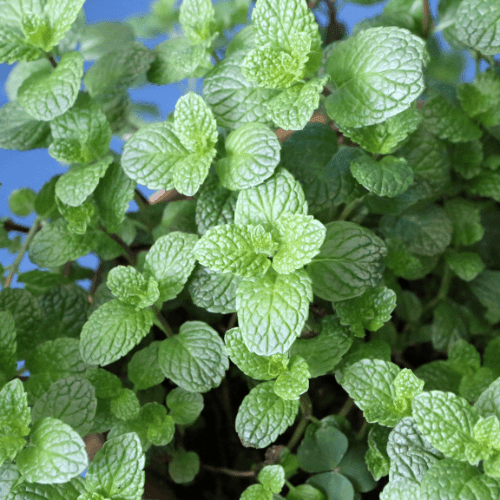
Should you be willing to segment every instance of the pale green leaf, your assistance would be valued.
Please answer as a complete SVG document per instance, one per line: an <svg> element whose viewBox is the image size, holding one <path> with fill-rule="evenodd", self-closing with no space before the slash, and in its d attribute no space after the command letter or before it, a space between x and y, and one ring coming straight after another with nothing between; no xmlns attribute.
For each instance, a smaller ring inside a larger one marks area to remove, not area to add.
<svg viewBox="0 0 500 500"><path fill-rule="evenodd" d="M281 465L267 465L261 469L258 475L258 481L268 490L274 493L279 493L282 489L285 484L285 471Z"/></svg>
<svg viewBox="0 0 500 500"><path fill-rule="evenodd" d="M128 364L128 369L127 373L130 380L139 390L144 390L162 383L165 377L159 366L158 359L158 352L160 344L160 341L154 341L148 346L136 352L132 357Z"/></svg>
<svg viewBox="0 0 500 500"><path fill-rule="evenodd" d="M29 62L37 60L43 56L43 51L40 49L28 43L24 34L18 26L9 26L3 24L0 28L2 37L0 41L0 63L12 64L16 62Z"/></svg>
<svg viewBox="0 0 500 500"><path fill-rule="evenodd" d="M368 434L368 443L369 449L365 456L365 461L374 479L377 481L382 477L389 475L390 461L387 451L387 447L388 439L391 429L383 426L375 425L370 430ZM404 419L397 424L399 426Z"/></svg>
<svg viewBox="0 0 500 500"><path fill-rule="evenodd" d="M222 341L217 332L208 325L200 321L188 321L182 325L178 334L163 341L159 348L158 357L159 365L165 376L184 389L193 392L207 392L212 389L219 386L229 366L229 361Z"/></svg>
<svg viewBox="0 0 500 500"><path fill-rule="evenodd" d="M269 356L286 352L300 334L308 315L309 303L313 300L311 281L305 270L300 270L291 274L281 275L274 272L268 272L265 276L243 280L239 285L236 296L236 308L238 312L239 325L246 346L253 353L265 356Z"/></svg>
<svg viewBox="0 0 500 500"><path fill-rule="evenodd" d="M105 21L106 22L93 23L85 27L80 40L80 52L83 56L85 60L95 60L106 53L131 42L135 40L134 31L129 23L125 23Z"/></svg>
<svg viewBox="0 0 500 500"><path fill-rule="evenodd" d="M28 188L23 188L16 190L12 191L10 195L8 201L11 212L21 217L25 217L31 214L34 210L34 202L36 197L36 193L32 190Z"/></svg>
<svg viewBox="0 0 500 500"><path fill-rule="evenodd" d="M149 309L144 309L137 311L135 307L115 299L102 305L92 313L89 319L82 329L80 341L80 350L85 361L90 364L97 364L105 366L119 359L125 355L147 335L153 323L154 313Z"/></svg>
<svg viewBox="0 0 500 500"><path fill-rule="evenodd" d="M200 468L200 460L198 454L192 451L187 451L180 449L174 453L172 461L169 462L168 467L170 477L176 484L183 484L192 482L195 477L198 473Z"/></svg>
<svg viewBox="0 0 500 500"><path fill-rule="evenodd" d="M131 266L117 266L109 272L106 283L108 287L115 296L122 301L140 308L144 308L156 302L160 295L157 282L150 276L148 281L141 273Z"/></svg>
<svg viewBox="0 0 500 500"><path fill-rule="evenodd" d="M74 500L83 499L85 492L85 480L80 476L76 476L69 481L61 484L46 484L23 482L14 488L11 496L8 496L9 500ZM0 498L3 499L0 492Z"/></svg>
<svg viewBox="0 0 500 500"><path fill-rule="evenodd" d="M93 369L88 369L85 374L86 377L94 387L97 398L102 399L108 399L116 397L122 387L121 380L114 374L107 370L100 368Z"/></svg>
<svg viewBox="0 0 500 500"><path fill-rule="evenodd" d="M57 66L51 74L36 73L23 82L19 89L17 102L25 109L27 113L37 120L48 121L63 114L71 108L77 99L83 75L83 57L77 52L70 52L63 55Z"/></svg>
<svg viewBox="0 0 500 500"><path fill-rule="evenodd" d="M384 242L370 230L355 223L343 221L337 221L326 224L327 230L325 240L319 253L308 266L308 272L313 281L314 293L323 299L336 301L345 300L362 294L367 290L378 285L381 279L382 263L380 262L387 252Z"/></svg>
<svg viewBox="0 0 500 500"><path fill-rule="evenodd" d="M179 12L179 20L183 30L192 44L199 44L211 36L215 13L211 0L183 0Z"/></svg>
<svg viewBox="0 0 500 500"><path fill-rule="evenodd" d="M179 387L169 392L166 399L166 405L170 411L170 415L174 420L176 424L187 425L194 423L201 413L204 407L203 395L197 393L189 392Z"/></svg>
<svg viewBox="0 0 500 500"><path fill-rule="evenodd" d="M255 123L248 123L229 133L225 140L226 157L216 162L216 170L222 186L233 191L252 187L262 183L272 175L280 160L280 144L276 134L263 124Z"/></svg>
<svg viewBox="0 0 500 500"><path fill-rule="evenodd" d="M331 77L331 82L336 89L326 100L326 105L329 116L344 127L361 127L379 123L406 110L424 89L423 67L427 61L428 55L423 40L404 29L393 27L380 27L367 29L348 39L340 42L330 53L326 65L326 71Z"/></svg>
<svg viewBox="0 0 500 500"><path fill-rule="evenodd" d="M445 259L451 270L460 278L465 281L470 281L477 277L486 267L478 253L473 252L462 252L458 253L449 253L445 254Z"/></svg>
<svg viewBox="0 0 500 500"><path fill-rule="evenodd" d="M474 406L479 413L482 417L495 416L500 420L500 378L497 378L480 396L475 403Z"/></svg>
<svg viewBox="0 0 500 500"><path fill-rule="evenodd" d="M84 441L70 426L55 418L46 417L34 424L30 434L30 445L20 452L16 460L17 465L25 480L44 484L64 483L83 472L88 467L88 459Z"/></svg>
<svg viewBox="0 0 500 500"><path fill-rule="evenodd" d="M46 0L44 7L44 12L50 24L50 45L44 50L50 50L50 48L58 43L63 38L74 22L83 6L85 0Z"/></svg>
<svg viewBox="0 0 500 500"><path fill-rule="evenodd" d="M245 447L264 448L275 441L294 421L299 409L299 402L292 400L285 401L274 393L273 389L274 381L264 382L253 388L250 392L243 400L238 411L236 419L236 430L241 441Z"/></svg>
<svg viewBox="0 0 500 500"><path fill-rule="evenodd" d="M141 410L141 406L135 393L131 389L121 388L116 396L111 400L110 405L111 412L118 418L122 420L132 420L138 417Z"/></svg>
<svg viewBox="0 0 500 500"><path fill-rule="evenodd" d="M291 358L287 370L278 376L273 387L275 393L285 400L298 400L300 395L306 392L309 388L309 380L310 376L308 364L304 359L299 356L295 356L294 358Z"/></svg>

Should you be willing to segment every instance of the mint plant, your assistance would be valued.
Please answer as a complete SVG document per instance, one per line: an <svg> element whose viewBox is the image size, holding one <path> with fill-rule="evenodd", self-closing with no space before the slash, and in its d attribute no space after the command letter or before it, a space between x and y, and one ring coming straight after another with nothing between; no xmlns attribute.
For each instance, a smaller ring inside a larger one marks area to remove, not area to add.
<svg viewBox="0 0 500 500"><path fill-rule="evenodd" d="M500 499L500 169L500 67L493 57L500 52L500 4L495 0L440 0L437 20L431 16L428 0L388 0L381 15L360 22L349 37L337 19L334 0L223 0L158 0L147 14L119 23L86 24L83 0L0 0L0 63L15 64L5 84L9 102L0 109L0 148L22 151L43 148L67 170L47 181L38 193L24 187L9 195L9 208L16 217L36 216L31 228L4 216L0 220L0 247L18 256L0 271L0 500L117 500L203 498L255 500L436 500ZM203 78L203 92L186 92L163 122L155 106L131 102L129 88L177 83L186 78ZM463 50L477 61L474 81L462 82ZM100 259L96 270L83 267L77 260L91 252ZM150 49L142 42L167 32L169 38ZM18 272L25 254L38 269ZM160 191L148 202L137 186ZM112 137L124 141L121 153L110 148ZM439 48L439 32L451 46L451 52ZM127 211L133 199L140 210ZM98 452L87 445L97 438ZM15 276L23 288L11 287ZM372 5L378 0L351 0Z"/></svg>

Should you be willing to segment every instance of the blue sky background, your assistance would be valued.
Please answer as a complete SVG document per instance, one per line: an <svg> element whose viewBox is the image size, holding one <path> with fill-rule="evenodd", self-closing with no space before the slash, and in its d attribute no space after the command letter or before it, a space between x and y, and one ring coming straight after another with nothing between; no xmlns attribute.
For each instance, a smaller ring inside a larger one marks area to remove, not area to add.
<svg viewBox="0 0 500 500"><path fill-rule="evenodd" d="M47 150L35 150L23 152L0 150L0 216L8 216L19 223L29 226L34 222L35 214L25 217L19 217L11 214L8 205L8 196L13 190L28 187L38 192L44 183L57 174L63 173L67 170L48 154ZM87 0L84 7L88 24L105 21L122 21L132 16L149 12L151 0L135 0L131 3L120 0ZM182 82L163 86L147 85L140 89L132 89L130 93L133 101L154 103L160 107L162 120L166 119L167 115L173 111L178 98L188 90L188 79ZM338 17L348 27L348 33L352 33L354 25L364 19L381 13L387 0L372 6L363 6L345 1L338 2ZM4 86L7 77L13 66L0 63L0 107L8 102ZM0 262L5 267L13 263L16 254L11 254L5 249L0 249ZM91 254L78 260L79 264L96 269L98 260L95 255ZM467 54L467 65L464 80L469 81L474 78L474 64L471 57ZM20 266L20 272L25 272L35 268L26 255ZM141 40L146 45L151 48L165 39L165 34L151 40ZM115 138L112 143L112 148L119 152L123 143ZM431 0L431 10L435 18L438 0ZM201 92L203 80L193 81L197 91ZM138 188L148 197L153 191L141 186ZM137 211L136 203L131 201L129 211ZM12 287L23 287L14 277ZM88 281L80 284L88 289L89 285ZM10 233L11 238L19 233ZM86 69L93 63L86 63Z"/></svg>

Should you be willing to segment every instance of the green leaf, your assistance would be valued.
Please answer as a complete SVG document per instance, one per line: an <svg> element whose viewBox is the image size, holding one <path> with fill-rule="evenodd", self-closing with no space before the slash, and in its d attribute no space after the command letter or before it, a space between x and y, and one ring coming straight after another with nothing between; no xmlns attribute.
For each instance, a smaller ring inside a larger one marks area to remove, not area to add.
<svg viewBox="0 0 500 500"><path fill-rule="evenodd" d="M382 425L391 427L397 424L403 417L411 415L411 400L423 390L424 382L419 380L409 369L401 370L393 363L381 360L364 359L351 365L346 369L342 382L342 386L354 400L356 404L363 412L365 419L370 423L376 422Z"/></svg>
<svg viewBox="0 0 500 500"><path fill-rule="evenodd" d="M478 371L481 366L481 358L479 353L474 346L463 339L459 339L451 344L448 350L448 363L456 372L464 376L473 374Z"/></svg>
<svg viewBox="0 0 500 500"><path fill-rule="evenodd" d="M173 124L169 122L155 123L142 128L131 137L125 145L122 158L122 165L128 176L151 189L169 189L175 187L179 192L190 196L196 193L208 175L210 164L216 153L217 132L216 123L211 111L200 96L190 92L177 100Z"/></svg>
<svg viewBox="0 0 500 500"><path fill-rule="evenodd" d="M198 228L198 232L201 236L209 229L213 227L225 224L230 224L234 222L234 215L238 193L224 188L218 181L216 176L209 175L197 194L196 209L196 223Z"/></svg>
<svg viewBox="0 0 500 500"><path fill-rule="evenodd" d="M0 108L0 148L5 149L13 149L21 151L25 151L38 148L46 147L46 141L50 134L50 127L49 123L32 118L17 101L13 101L6 104Z"/></svg>
<svg viewBox="0 0 500 500"><path fill-rule="evenodd" d="M491 369L495 372L497 376L500 375L498 371L500 367L500 363L498 362L500 359L500 348L499 350L500 341L499 337L496 337L487 343L483 356L483 365Z"/></svg>
<svg viewBox="0 0 500 500"><path fill-rule="evenodd" d="M150 345L134 353L134 354L128 364L128 369L127 373L130 380L138 389L143 390L153 387L161 383L165 379L158 362L158 352L160 344L160 341L153 341Z"/></svg>
<svg viewBox="0 0 500 500"><path fill-rule="evenodd" d="M390 467L389 474L390 482L398 483L409 482L414 487L418 486L427 471L438 461L444 456L430 444L420 432L414 419L409 417L404 417L390 432L387 444L387 453L390 459Z"/></svg>
<svg viewBox="0 0 500 500"><path fill-rule="evenodd" d="M281 465L267 465L261 469L258 475L258 480L264 487L264 488L273 493L280 493L285 484L285 471Z"/></svg>
<svg viewBox="0 0 500 500"><path fill-rule="evenodd" d="M45 225L41 230L37 232L31 243L29 251L29 256L31 261L41 267L53 267L60 266L71 260L75 260L88 254L91 248L91 242L88 235L75 234L68 229L68 222L62 218L52 223Z"/></svg>
<svg viewBox="0 0 500 500"><path fill-rule="evenodd" d="M17 350L16 329L14 318L12 314L8 311L0 311L0 366L2 366L2 372L8 377L12 378L15 376L17 369L17 362L16 354Z"/></svg>
<svg viewBox="0 0 500 500"><path fill-rule="evenodd" d="M207 268L199 266L193 273L188 283L188 289L194 304L205 309L210 312L221 313L225 314L236 312L236 292L240 282L241 278L230 273L226 274L218 273Z"/></svg>
<svg viewBox="0 0 500 500"><path fill-rule="evenodd" d="M297 457L300 468L307 472L313 473L318 472L323 472L329 470L334 470L341 462L348 448L348 439L336 426L323 424L319 427L310 424L302 441L297 451Z"/></svg>
<svg viewBox="0 0 500 500"><path fill-rule="evenodd" d="M365 328L371 331L378 331L383 325L383 324L391 319L391 314L396 306L396 293L386 287L379 287L374 289L368 290L361 295L347 300L334 303L334 307L342 325L350 325L352 332L357 336L363 337Z"/></svg>
<svg viewBox="0 0 500 500"><path fill-rule="evenodd" d="M31 410L28 406L27 396L22 383L19 379L14 379L3 387L0 391L0 465L6 460L13 461L18 453L26 446L26 439L22 436L27 436L30 432L29 427L31 423Z"/></svg>
<svg viewBox="0 0 500 500"><path fill-rule="evenodd" d="M500 378L498 378L493 382L489 386L480 396L477 400L474 405L475 408L479 413L482 417L496 416L498 420L500 416Z"/></svg>
<svg viewBox="0 0 500 500"><path fill-rule="evenodd" d="M50 386L50 390L38 399L32 409L32 417L33 423L46 417L53 417L60 420L71 427L82 437L86 436L91 429L97 405L94 388L89 381L78 376L72 376L59 380Z"/></svg>
<svg viewBox="0 0 500 500"><path fill-rule="evenodd" d="M473 280L470 283L470 288L473 293L481 303L487 310L485 314L485 319L492 324L497 323L500 319L500 309L499 305L500 291L500 271L494 271L486 269Z"/></svg>
<svg viewBox="0 0 500 500"><path fill-rule="evenodd" d="M156 302L160 296L157 282L151 277L147 281L141 273L131 266L117 266L109 272L106 283L108 287L116 297L122 301L142 309Z"/></svg>
<svg viewBox="0 0 500 500"><path fill-rule="evenodd" d="M299 402L296 400L284 400L275 394L273 389L274 381L264 382L253 388L250 392L243 400L239 408L236 420L236 431L244 447L264 448L275 441L294 421L299 409Z"/></svg>
<svg viewBox="0 0 500 500"><path fill-rule="evenodd" d="M129 23L112 22L106 21L107 22L94 23L90 25L86 26L81 36L80 45L80 52L83 56L85 60L95 60L111 50L113 50L134 41L135 38L134 31Z"/></svg>
<svg viewBox="0 0 500 500"><path fill-rule="evenodd" d="M314 78L305 83L300 82L286 89L267 103L267 117L274 122L277 127L281 127L285 130L301 130L306 126L313 114L319 105L320 95L329 78L328 76L321 79Z"/></svg>
<svg viewBox="0 0 500 500"><path fill-rule="evenodd" d="M108 156L103 159L94 163L90 164L72 165L68 171L58 178L55 187L56 196L64 203L70 206L75 207L80 206L96 188L100 180L105 174L110 164L113 160L111 156Z"/></svg>
<svg viewBox="0 0 500 500"><path fill-rule="evenodd" d="M141 424L146 424L147 428L147 440L157 446L165 446L172 440L175 432L175 424L173 418L167 414L165 406L164 406L152 401L152 403L148 403L141 409L140 416L140 420Z"/></svg>
<svg viewBox="0 0 500 500"><path fill-rule="evenodd" d="M412 405L414 418L419 430L432 445L447 456L462 461L466 460L466 450L468 445L474 443L473 428L480 417L479 412L474 408L463 398L449 392L432 391L422 393L414 398Z"/></svg>
<svg viewBox="0 0 500 500"><path fill-rule="evenodd" d="M193 250L198 239L196 235L179 232L173 232L158 238L147 254L144 269L147 276L152 276L157 281L160 294L159 300L163 302L174 298L180 293L194 268L196 260Z"/></svg>
<svg viewBox="0 0 500 500"><path fill-rule="evenodd" d="M332 316L327 316L321 320L321 331L318 336L303 339L299 338L294 342L290 350L290 356L298 355L305 359L308 365L311 378L318 377L324 375L335 368L345 354L349 349L353 341L352 335L348 327L341 325L339 318Z"/></svg>
<svg viewBox="0 0 500 500"><path fill-rule="evenodd" d="M102 368L95 369L88 369L85 375L95 389L96 396L101 399L107 399L116 397L122 387L121 380L114 374Z"/></svg>
<svg viewBox="0 0 500 500"><path fill-rule="evenodd" d="M97 452L90 464L85 479L86 490L90 493L98 493L110 498L118 496L132 500L139 500L144 491L145 475L143 470L145 463L145 458L138 435L132 433L127 433L117 437L108 439L101 449Z"/></svg>
<svg viewBox="0 0 500 500"><path fill-rule="evenodd" d="M495 2L491 0L466 0L461 2L456 12L456 20L455 24L457 37L461 42L484 55L496 55L500 50L500 37L498 33L500 26L500 6Z"/></svg>
<svg viewBox="0 0 500 500"><path fill-rule="evenodd" d="M368 434L368 443L369 449L364 457L368 468L376 481L389 474L390 460L387 451L388 438L391 431L390 428L374 425L370 430ZM403 419L396 425L399 425L405 420Z"/></svg>
<svg viewBox="0 0 500 500"><path fill-rule="evenodd" d="M348 39L339 43L330 53L326 65L326 71L331 77L331 82L336 89L325 101L329 116L344 127L361 127L379 123L409 108L411 104L424 90L423 67L429 58L423 40L404 29L393 27L369 28ZM393 61L397 61L399 71L393 72ZM356 56L362 52L366 57L360 58Z"/></svg>
<svg viewBox="0 0 500 500"><path fill-rule="evenodd" d="M118 393L111 401L110 405L111 411L116 417L122 420L131 420L137 418L139 415L141 408L139 401L135 393L131 389L121 388Z"/></svg>
<svg viewBox="0 0 500 500"><path fill-rule="evenodd" d="M311 216L299 214L290 214L284 213L275 222L275 227L279 233L279 246L278 251L273 259L273 268L279 273L286 274L302 267L310 262L319 252L325 238L326 228L318 221Z"/></svg>
<svg viewBox="0 0 500 500"><path fill-rule="evenodd" d="M345 477L342 474L330 472L325 472L323 473L317 474L311 477L307 480L307 484L313 485L313 486L326 494L326 500L354 500L355 491L351 482Z"/></svg>
<svg viewBox="0 0 500 500"><path fill-rule="evenodd" d="M51 129L54 140L49 149L49 154L59 161L69 163L79 162L86 163L94 161L108 152L112 135L110 126L103 111L90 97L87 93L80 93L74 105L67 112L51 121ZM70 156L63 154L68 145L75 148L75 154ZM105 169L100 176L104 175ZM112 162L111 158L108 164Z"/></svg>
<svg viewBox="0 0 500 500"><path fill-rule="evenodd" d="M36 193L32 190L28 188L23 188L16 190L12 191L10 195L8 201L11 212L21 217L25 217L31 214L34 210L34 202L36 197Z"/></svg>
<svg viewBox="0 0 500 500"><path fill-rule="evenodd" d="M272 492L268 491L265 487L259 484L254 484L245 489L241 495L240 500L273 500L274 496Z"/></svg>
<svg viewBox="0 0 500 500"><path fill-rule="evenodd" d="M291 488L286 498L288 500L326 500L325 495L319 490L308 484L304 484L296 487Z"/></svg>
<svg viewBox="0 0 500 500"><path fill-rule="evenodd" d="M255 123L248 123L229 133L225 141L226 157L216 162L216 170L222 185L231 190L239 190L255 186L260 184L272 175L280 160L280 144L276 134L263 124Z"/></svg>
<svg viewBox="0 0 500 500"><path fill-rule="evenodd" d="M295 356L294 358L291 358L287 370L279 375L274 385L274 390L276 394L285 400L298 400L300 395L306 392L309 388L309 380L310 376L308 364L304 359L299 356Z"/></svg>
<svg viewBox="0 0 500 500"><path fill-rule="evenodd" d="M85 483L83 477L77 476L67 482L62 484L49 484L31 483L25 482L18 485L12 490L12 495L7 497L13 500L76 500L85 494Z"/></svg>
<svg viewBox="0 0 500 500"><path fill-rule="evenodd" d="M447 299L439 304L433 311L433 322L431 326L431 332L433 345L435 349L447 349L451 343L458 339L467 337L468 333L467 323L463 315L463 311L458 304L450 299Z"/></svg>
<svg viewBox="0 0 500 500"><path fill-rule="evenodd" d="M458 253L445 253L445 260L452 271L460 278L465 281L470 281L477 277L486 267L478 254L474 252L462 252Z"/></svg>
<svg viewBox="0 0 500 500"><path fill-rule="evenodd" d="M462 377L459 387L459 395L463 397L473 404L496 378L494 371L487 367L481 367L478 371L473 374Z"/></svg>
<svg viewBox="0 0 500 500"><path fill-rule="evenodd" d="M71 52L63 55L57 66L51 74L36 73L23 82L19 89L17 102L24 108L27 113L37 120L48 121L63 114L71 108L77 99L83 75L83 57L77 52Z"/></svg>
<svg viewBox="0 0 500 500"><path fill-rule="evenodd" d="M250 82L242 75L241 62L246 55L246 51L238 50L229 55L226 51L226 57L211 70L204 79L203 92L204 99L211 108L219 126L235 129L247 123L256 122L271 126L272 122L267 116L267 104L270 99L279 94L280 90L260 87L254 82Z"/></svg>
<svg viewBox="0 0 500 500"><path fill-rule="evenodd" d="M174 420L176 424L187 425L194 423L201 413L204 407L203 395L197 393L189 392L179 387L169 392L166 399L166 404L170 411L170 415Z"/></svg>
<svg viewBox="0 0 500 500"><path fill-rule="evenodd" d="M235 224L260 224L267 230L271 230L274 226L276 220L284 213L289 213L307 215L307 204L302 187L286 169L282 168L278 168L274 175L258 186L240 191L236 205L235 216Z"/></svg>
<svg viewBox="0 0 500 500"><path fill-rule="evenodd" d="M225 348L228 355L232 362L237 365L240 370L248 376L257 380L271 380L285 371L288 365L288 360L285 356L278 354L271 356L260 356L250 351L245 344L242 333L240 328L234 328L225 333Z"/></svg>
<svg viewBox="0 0 500 500"><path fill-rule="evenodd" d="M435 95L425 102L421 110L423 117L422 124L428 131L442 139L448 139L450 142L455 143L478 140L482 135L482 131L475 123L470 120L465 112L460 108L452 104L443 97L439 95Z"/></svg>
<svg viewBox="0 0 500 500"><path fill-rule="evenodd" d="M129 178L125 173L121 165L118 161L114 161L107 169L105 175L100 180L98 185L93 194L99 216L104 226L110 231L117 231L119 226L125 219L125 215L129 206L129 202L133 199L136 183Z"/></svg>
<svg viewBox="0 0 500 500"><path fill-rule="evenodd" d="M404 158L398 158L391 156L386 156L378 162L368 156L364 156L354 160L351 164L351 171L355 179L367 189L372 192L380 196L394 197L404 193L413 182L413 171Z"/></svg>
<svg viewBox="0 0 500 500"><path fill-rule="evenodd" d="M407 246L410 251L418 255L431 256L441 253L450 245L452 236L453 226L445 210L435 204L431 204L420 208L410 208L400 217L389 215L384 216L380 222L381 231L389 238L394 237L399 237Z"/></svg>
<svg viewBox="0 0 500 500"><path fill-rule="evenodd" d="M84 81L85 86L92 97L102 97L108 94L114 93L125 90L134 84L140 75L147 71L154 59L153 53L141 43L133 41L107 53L100 57L85 74Z"/></svg>
<svg viewBox="0 0 500 500"><path fill-rule="evenodd" d="M171 38L155 46L153 50L155 58L147 73L148 80L154 84L161 85L177 82L190 77L204 77L207 72L213 68L210 59L210 52L206 49L210 39L198 45L191 45L185 37Z"/></svg>
<svg viewBox="0 0 500 500"><path fill-rule="evenodd" d="M179 449L173 455L172 461L169 462L168 467L170 477L176 484L183 484L190 483L198 473L200 468L200 460L198 454L192 451L185 452L185 450Z"/></svg>
<svg viewBox="0 0 500 500"><path fill-rule="evenodd" d="M468 190L470 194L476 195L484 197L489 197L496 201L500 201L500 172L490 171L484 171L476 177L475 177L470 186L468 186Z"/></svg>
<svg viewBox="0 0 500 500"><path fill-rule="evenodd" d="M211 0L204 0L200 1L192 0L183 0L179 13L179 20L184 32L192 44L198 44L204 41L211 36L215 13Z"/></svg>
<svg viewBox="0 0 500 500"><path fill-rule="evenodd" d="M89 319L82 329L80 341L80 349L82 356L86 362L105 366L122 357L126 354L146 336L153 324L154 314L151 309L144 309L137 311L135 307L115 299L102 305L92 313Z"/></svg>
<svg viewBox="0 0 500 500"><path fill-rule="evenodd" d="M481 240L484 234L484 229L481 223L480 208L471 201L461 198L453 198L444 202L444 208L453 225L452 245L457 246L469 246Z"/></svg>
<svg viewBox="0 0 500 500"><path fill-rule="evenodd" d="M229 224L210 228L195 245L193 251L200 264L208 267L212 270L224 273L232 273L245 278L264 275L272 263L268 258L271 253L271 249L259 248L258 239L263 236L267 236L271 244L277 245L273 240L271 234L265 232L261 226Z"/></svg>
<svg viewBox="0 0 500 500"><path fill-rule="evenodd" d="M95 205L92 199L87 199L82 204L77 207L73 207L68 205L63 202L56 196L56 204L59 212L68 223L67 229L70 232L81 235L85 235L88 227L93 221L95 213Z"/></svg>
<svg viewBox="0 0 500 500"><path fill-rule="evenodd" d="M64 483L83 472L88 467L88 459L84 441L70 426L55 418L47 417L36 422L31 429L29 446L20 452L17 457L16 462L20 472L27 481L45 484Z"/></svg>
<svg viewBox="0 0 500 500"><path fill-rule="evenodd" d="M187 391L204 393L219 386L229 366L229 362L222 340L215 330L205 323L198 321L188 321L181 326L179 334L162 341L158 354L159 365L165 376Z"/></svg>
<svg viewBox="0 0 500 500"><path fill-rule="evenodd" d="M4 24L1 26L2 34L2 38L0 42L0 63L12 64L16 62L28 62L37 60L44 54L40 49L29 44L20 28L16 26L9 26Z"/></svg>
<svg viewBox="0 0 500 500"><path fill-rule="evenodd" d="M458 143L455 145L451 155L452 165L453 169L462 177L467 180L472 179L481 173L483 160L484 159L482 142L478 141Z"/></svg>
<svg viewBox="0 0 500 500"><path fill-rule="evenodd" d="M421 116L416 107L412 106L407 109L395 115L390 117L381 123L359 128L346 127L342 126L341 130L344 136L348 137L367 151L373 154L389 154L395 151L398 145L408 137L408 135L415 131L421 120Z"/></svg>
<svg viewBox="0 0 500 500"><path fill-rule="evenodd" d="M243 280L239 285L236 296L236 308L238 312L239 325L246 346L253 353L265 356L286 352L300 334L308 315L309 304L313 298L311 281L305 270L300 270L284 276L271 271L264 276Z"/></svg>
<svg viewBox="0 0 500 500"><path fill-rule="evenodd" d="M382 266L380 260L385 256L387 251L384 242L370 230L355 223L343 221L337 221L326 224L326 237L319 253L308 266L307 270L313 281L314 293L325 300L336 301L345 300L360 295L380 282Z"/></svg>
<svg viewBox="0 0 500 500"><path fill-rule="evenodd" d="M422 481L420 492L420 500L432 500L438 495L440 499L447 500L492 500L500 494L500 483L497 479L481 474L478 468L465 463L459 462L450 458L446 458L433 465Z"/></svg>

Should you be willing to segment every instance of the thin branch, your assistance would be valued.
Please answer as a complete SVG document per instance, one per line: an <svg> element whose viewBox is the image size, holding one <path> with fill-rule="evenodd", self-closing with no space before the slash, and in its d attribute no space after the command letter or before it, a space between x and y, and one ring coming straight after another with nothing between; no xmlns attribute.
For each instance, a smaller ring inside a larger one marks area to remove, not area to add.
<svg viewBox="0 0 500 500"><path fill-rule="evenodd" d="M174 189L168 191L161 189L150 196L149 201L152 204L163 202L167 202L186 199L193 199L193 197L188 197L184 195L179 193Z"/></svg>
<svg viewBox="0 0 500 500"><path fill-rule="evenodd" d="M25 239L15 260L12 266L8 276L5 283L5 288L9 287L14 275L17 271L26 251L28 250L29 246L35 235L37 231L38 226L41 220L41 216L37 216Z"/></svg>
<svg viewBox="0 0 500 500"><path fill-rule="evenodd" d="M95 292L101 281L102 280L103 270L104 269L102 259L101 261L100 259L99 264L93 277L91 287L89 293L92 296Z"/></svg>
<svg viewBox="0 0 500 500"><path fill-rule="evenodd" d="M167 337L174 337L174 334L170 326L161 312L156 306L153 305L151 306L156 315L156 316L163 328Z"/></svg>
<svg viewBox="0 0 500 500"><path fill-rule="evenodd" d="M327 5L328 7L330 20L327 29L325 40L325 46L335 41L341 40L345 33L345 25L337 21L335 4L335 0L326 0Z"/></svg>
<svg viewBox="0 0 500 500"><path fill-rule="evenodd" d="M134 195L134 199L141 210L145 208L149 205L149 201L136 187Z"/></svg>
<svg viewBox="0 0 500 500"><path fill-rule="evenodd" d="M237 313L233 313L230 318L230 319L228 323L227 330L228 330L232 329L235 325L237 320Z"/></svg>
<svg viewBox="0 0 500 500"><path fill-rule="evenodd" d="M323 89L322 94L326 97L328 97L332 92L325 86Z"/></svg>
<svg viewBox="0 0 500 500"><path fill-rule="evenodd" d="M346 417L352 409L354 406L354 402L350 397L345 403L338 413L339 416L343 416Z"/></svg>
<svg viewBox="0 0 500 500"><path fill-rule="evenodd" d="M4 229L7 231L15 231L24 233L28 233L30 229L29 227L22 225L18 224L11 220L6 220L4 223Z"/></svg>
<svg viewBox="0 0 500 500"><path fill-rule="evenodd" d="M212 55L216 62L216 64L221 62L220 58L217 55L215 50L213 50L212 53Z"/></svg>
<svg viewBox="0 0 500 500"><path fill-rule="evenodd" d="M427 39L429 36L433 27L433 23L432 18L430 11L429 0L423 0L423 13L422 30L421 34L422 38Z"/></svg>
<svg viewBox="0 0 500 500"><path fill-rule="evenodd" d="M53 54L49 54L51 53L47 54L47 57L49 61L53 67L53 68L57 68L57 63L52 55Z"/></svg>
<svg viewBox="0 0 500 500"><path fill-rule="evenodd" d="M68 278L70 274L72 263L73 265L73 261L67 261L64 266L63 271L63 276L66 278Z"/></svg>
<svg viewBox="0 0 500 500"><path fill-rule="evenodd" d="M100 228L102 230L107 234L116 242L121 246L124 251L124 255L126 259L129 263L130 265L135 266L136 264L136 256L134 253L126 243L117 235L113 233L108 233L105 227L101 225Z"/></svg>
<svg viewBox="0 0 500 500"><path fill-rule="evenodd" d="M309 0L308 4L308 8L312 10L313 9L314 9L317 4L317 0Z"/></svg>
<svg viewBox="0 0 500 500"><path fill-rule="evenodd" d="M312 414L312 404L310 399L306 392L300 396L300 406L302 414L301 419L287 445L287 449L291 450L297 445L305 431L306 428L309 423L309 418Z"/></svg>
<svg viewBox="0 0 500 500"><path fill-rule="evenodd" d="M234 477L244 477L255 478L255 471L239 471L230 469L223 467L215 467L203 464L202 468L212 472L217 473L228 475Z"/></svg>
<svg viewBox="0 0 500 500"><path fill-rule="evenodd" d="M426 304L423 309L423 313L426 313L433 309L440 301L445 299L448 294L452 279L451 271L448 265L449 264L445 264L444 272L442 278L440 286L436 297Z"/></svg>

